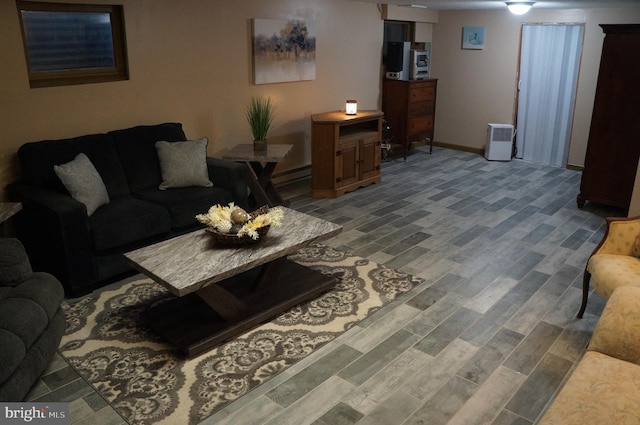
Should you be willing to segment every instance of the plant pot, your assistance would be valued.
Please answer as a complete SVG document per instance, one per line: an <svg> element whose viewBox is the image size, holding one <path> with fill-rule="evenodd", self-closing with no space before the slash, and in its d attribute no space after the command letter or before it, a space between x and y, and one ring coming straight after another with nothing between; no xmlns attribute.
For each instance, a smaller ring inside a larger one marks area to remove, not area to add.
<svg viewBox="0 0 640 425"><path fill-rule="evenodd" d="M267 149L267 141L265 140L254 140L253 144L254 148L254 151L266 151Z"/></svg>

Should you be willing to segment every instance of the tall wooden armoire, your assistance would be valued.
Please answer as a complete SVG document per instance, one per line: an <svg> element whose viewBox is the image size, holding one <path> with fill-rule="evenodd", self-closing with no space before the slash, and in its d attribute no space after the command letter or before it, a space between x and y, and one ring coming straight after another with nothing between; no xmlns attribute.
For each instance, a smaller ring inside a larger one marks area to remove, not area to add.
<svg viewBox="0 0 640 425"><path fill-rule="evenodd" d="M581 209L587 201L623 208L628 211L630 204L640 153L640 24L626 24L622 25L600 25L605 33L585 162L577 204Z"/></svg>

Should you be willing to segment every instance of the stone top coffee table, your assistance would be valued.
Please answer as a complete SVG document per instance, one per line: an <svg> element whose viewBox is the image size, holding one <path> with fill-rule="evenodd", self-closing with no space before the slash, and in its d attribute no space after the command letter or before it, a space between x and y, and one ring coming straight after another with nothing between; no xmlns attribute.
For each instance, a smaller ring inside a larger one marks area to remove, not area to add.
<svg viewBox="0 0 640 425"><path fill-rule="evenodd" d="M342 230L341 226L282 206L284 213L283 224L279 227L272 227L263 239L254 244L238 247L219 246L208 232L203 229L180 236L127 253L125 257L132 266L167 288L176 297L145 312L144 319L156 331L190 357L198 355L302 302L316 297L335 286L334 280L318 272L288 260L286 256L312 243L330 238Z"/></svg>

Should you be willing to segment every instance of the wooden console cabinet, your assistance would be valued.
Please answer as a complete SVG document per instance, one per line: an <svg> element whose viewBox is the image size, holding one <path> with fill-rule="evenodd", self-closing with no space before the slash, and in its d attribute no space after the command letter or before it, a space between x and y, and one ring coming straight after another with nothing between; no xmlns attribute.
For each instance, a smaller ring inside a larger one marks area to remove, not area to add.
<svg viewBox="0 0 640 425"><path fill-rule="evenodd" d="M394 142L403 145L404 157L410 149L412 142L417 141L428 140L430 144L430 153L432 152L434 132L435 113L437 84L437 79L407 80L398 80L384 79L383 84L383 93L382 108L387 122L391 127Z"/></svg>
<svg viewBox="0 0 640 425"><path fill-rule="evenodd" d="M312 195L316 198L338 197L345 193L367 185L381 182L380 168L381 156L382 122L383 116L382 111L358 111L357 115L347 115L343 112L330 112L311 115L312 125Z"/></svg>
<svg viewBox="0 0 640 425"><path fill-rule="evenodd" d="M637 80L640 75L640 24L600 25L605 33L585 161L577 203L580 208L588 201L622 208L628 211L636 178L636 172L640 155L640 144L637 139L640 132L640 121L638 117L640 101L640 85Z"/></svg>

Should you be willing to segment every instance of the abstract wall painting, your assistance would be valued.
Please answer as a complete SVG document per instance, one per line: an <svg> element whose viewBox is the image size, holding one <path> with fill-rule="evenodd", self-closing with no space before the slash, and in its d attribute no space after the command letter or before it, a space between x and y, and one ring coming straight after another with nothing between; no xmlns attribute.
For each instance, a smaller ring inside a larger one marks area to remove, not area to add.
<svg viewBox="0 0 640 425"><path fill-rule="evenodd" d="M316 47L315 22L306 20L258 19L253 19L253 64L254 84L262 84L297 81L315 80L316 74Z"/></svg>
<svg viewBox="0 0 640 425"><path fill-rule="evenodd" d="M466 49L479 50L484 49L485 39L485 28L481 27L473 26L475 27L468 26L470 27L463 27L462 44L462 49Z"/></svg>

